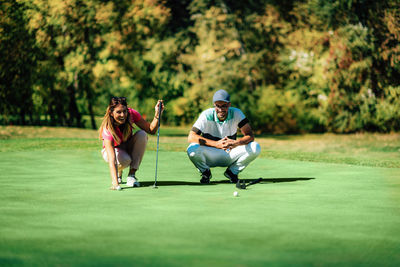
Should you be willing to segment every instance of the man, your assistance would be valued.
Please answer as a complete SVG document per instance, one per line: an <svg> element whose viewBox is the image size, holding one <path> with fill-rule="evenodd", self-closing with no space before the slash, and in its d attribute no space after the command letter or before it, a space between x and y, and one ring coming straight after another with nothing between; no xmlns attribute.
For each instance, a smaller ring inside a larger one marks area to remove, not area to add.
<svg viewBox="0 0 400 267"><path fill-rule="evenodd" d="M258 156L261 150L260 145L254 141L254 136L248 120L240 109L231 107L230 96L225 90L218 90L213 97L214 107L203 111L193 126L189 134L188 140L190 144L187 149L188 156L195 166L201 173L201 183L208 184L212 176L210 168L215 167L227 167L224 175L233 183L238 182L238 174L252 161ZM243 135L240 139L236 139L238 127Z"/></svg>

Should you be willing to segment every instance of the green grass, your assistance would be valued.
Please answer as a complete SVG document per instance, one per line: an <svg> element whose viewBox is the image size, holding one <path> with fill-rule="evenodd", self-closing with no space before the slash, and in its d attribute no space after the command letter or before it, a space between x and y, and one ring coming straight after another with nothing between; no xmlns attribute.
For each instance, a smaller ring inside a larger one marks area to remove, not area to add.
<svg viewBox="0 0 400 267"><path fill-rule="evenodd" d="M221 167L213 170L213 183L207 187L198 184L199 177L184 151L186 144L185 129L163 128L160 146L158 175L160 188L152 190L155 162L155 137L150 137L149 148L144 157L138 176L144 186L140 188L125 189L120 192L107 190L110 184L108 168L101 157L95 131L59 128L15 127L11 129L2 127L0 131L0 215L0 266L25 265L97 266L108 265L149 266L393 266L400 265L400 223L400 168L395 164L389 168L373 166L377 160L380 164L394 155L399 142L396 135L341 135L274 136L259 138L264 154L250 165L240 176L248 181L262 176L264 181L239 192L239 197L233 197L234 186L227 183ZM362 155L361 160L348 165L348 158L353 160ZM368 153L378 153L369 158Z"/></svg>
<svg viewBox="0 0 400 267"><path fill-rule="evenodd" d="M285 159L316 162L334 163L377 167L400 168L400 134L367 134L339 135L332 134L286 135L256 137L262 148L261 157L271 159ZM98 150L101 143L98 139L97 131L87 129L43 127L26 127L0 126L0 152L64 149L69 150ZM170 151L185 151L187 146L187 137L190 127L173 127L163 126L160 133L161 150ZM148 150L156 150L156 136L150 136Z"/></svg>

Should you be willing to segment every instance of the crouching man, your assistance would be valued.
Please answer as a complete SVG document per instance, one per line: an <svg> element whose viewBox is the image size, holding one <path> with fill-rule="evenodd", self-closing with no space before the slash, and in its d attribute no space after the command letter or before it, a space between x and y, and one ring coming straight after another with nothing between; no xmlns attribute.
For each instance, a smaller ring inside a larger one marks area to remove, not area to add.
<svg viewBox="0 0 400 267"><path fill-rule="evenodd" d="M187 149L187 153L190 159L201 174L201 183L208 184L212 176L210 168L215 167L227 167L224 175L233 183L238 182L238 174L248 166L259 154L261 150L260 145L254 141L254 136L248 120L240 109L231 107L230 96L225 90L218 90L213 97L214 108L210 108L202 112L190 131L188 138L189 145ZM238 128L242 131L243 137L237 139L237 132Z"/></svg>

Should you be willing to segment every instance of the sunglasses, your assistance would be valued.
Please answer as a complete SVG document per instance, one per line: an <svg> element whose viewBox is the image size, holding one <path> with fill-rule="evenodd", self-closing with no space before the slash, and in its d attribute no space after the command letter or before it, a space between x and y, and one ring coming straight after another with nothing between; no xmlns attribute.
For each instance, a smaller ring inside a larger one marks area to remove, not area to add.
<svg viewBox="0 0 400 267"><path fill-rule="evenodd" d="M116 105L118 104L127 105L126 101L126 97L111 97L110 104L111 105Z"/></svg>
<svg viewBox="0 0 400 267"><path fill-rule="evenodd" d="M221 110L221 109L225 109L229 108L229 104L220 105L214 104L214 107Z"/></svg>

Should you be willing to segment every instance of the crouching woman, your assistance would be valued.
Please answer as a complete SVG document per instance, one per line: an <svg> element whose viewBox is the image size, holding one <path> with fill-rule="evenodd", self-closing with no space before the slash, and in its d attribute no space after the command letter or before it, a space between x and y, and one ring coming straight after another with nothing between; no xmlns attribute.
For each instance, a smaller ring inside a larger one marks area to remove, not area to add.
<svg viewBox="0 0 400 267"><path fill-rule="evenodd" d="M148 139L147 134L155 134L158 127L158 122L160 118L159 114L159 110L164 108L162 100L158 100L155 109L155 115L153 119L150 123L143 119L139 112L127 106L126 97L112 97L108 106L99 130L99 136L103 143L102 155L104 159L109 165L112 184L110 189L115 190L121 190L120 183L122 183L122 170L129 167L129 172L127 178L126 185L130 187L140 186L139 182L135 175L143 158ZM141 129L133 134L133 124L135 124Z"/></svg>

